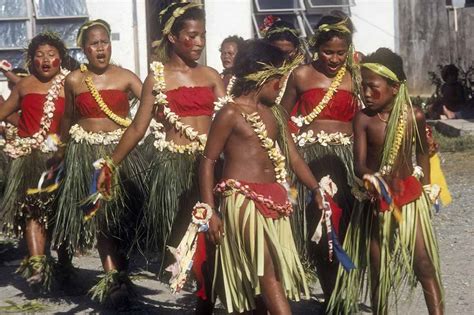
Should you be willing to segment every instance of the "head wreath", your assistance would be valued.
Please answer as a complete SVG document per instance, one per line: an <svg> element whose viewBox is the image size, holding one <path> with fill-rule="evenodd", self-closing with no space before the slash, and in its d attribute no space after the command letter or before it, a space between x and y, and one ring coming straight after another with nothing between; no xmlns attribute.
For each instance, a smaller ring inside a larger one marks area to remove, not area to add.
<svg viewBox="0 0 474 315"><path fill-rule="evenodd" d="M202 7L202 4L192 3L188 3L183 6L176 7L170 16L165 22L163 19L164 15L174 6L176 6L175 3L168 6L159 13L159 16L161 25L164 25L161 33L162 37L161 39L156 41L152 42L152 47L155 48L155 52L157 56L159 61L165 61L167 58L166 44L167 42L166 36L171 33L171 30L177 18L181 16L188 10L192 8L198 7Z"/></svg>
<svg viewBox="0 0 474 315"><path fill-rule="evenodd" d="M95 20L91 20L83 24L79 29L76 41L78 47L82 47L83 46L84 34L87 30L94 26L102 26L106 31L109 36L110 36L111 31L110 26L107 22L101 19L97 19Z"/></svg>
<svg viewBox="0 0 474 315"><path fill-rule="evenodd" d="M244 76L244 81L250 81L255 82L256 86L259 87L266 83L270 78L277 76L283 76L293 69L298 65L301 64L303 56L299 56L290 61L286 61L279 67L275 67L274 65L268 64L261 62L257 62L262 65L262 69L256 72Z"/></svg>

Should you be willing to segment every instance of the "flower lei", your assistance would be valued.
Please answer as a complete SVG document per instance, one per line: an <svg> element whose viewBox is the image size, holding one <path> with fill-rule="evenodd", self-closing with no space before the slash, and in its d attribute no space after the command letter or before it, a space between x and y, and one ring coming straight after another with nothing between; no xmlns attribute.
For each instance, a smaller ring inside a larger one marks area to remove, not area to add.
<svg viewBox="0 0 474 315"><path fill-rule="evenodd" d="M67 69L61 69L60 73L53 79L52 84L46 96L46 99L43 106L43 114L40 120L40 129L30 137L16 137L10 141L7 141L4 150L13 159L30 154L33 149L39 149L45 153L52 152L57 150L58 139L51 138L48 134L54 116L55 106L55 102L58 98L62 87L64 83L64 79L69 72Z"/></svg>
<svg viewBox="0 0 474 315"><path fill-rule="evenodd" d="M232 76L226 89L226 95L223 97L217 98L219 99L215 102L214 103L215 107L214 108L214 115L226 104L233 101L234 96L231 93L232 89L235 84L236 78L235 76Z"/></svg>
<svg viewBox="0 0 474 315"><path fill-rule="evenodd" d="M275 175L277 182L282 183L286 182L287 173L285 165L285 157L281 153L279 148L272 139L269 138L267 132L265 125L257 112L250 114L241 113L246 121L250 124L252 128L257 135L261 142L262 147L266 149L269 157L272 162L274 166Z"/></svg>
<svg viewBox="0 0 474 315"><path fill-rule="evenodd" d="M249 199L263 204L270 209L276 211L282 216L286 217L290 216L293 212L293 208L290 202L288 201L284 204L279 204L275 203L272 199L265 196L257 193L249 188L249 186L242 183L237 180L233 179L228 179L220 181L215 187L213 191L223 195L224 196L231 194L235 191L237 191Z"/></svg>
<svg viewBox="0 0 474 315"><path fill-rule="evenodd" d="M131 120L127 118L123 118L115 114L108 106L104 101L99 92L94 85L93 81L91 76L86 76L85 81L86 85L94 99L97 103L99 107L107 116L109 118L117 124L123 127L127 127L131 124ZM81 72L84 73L88 70L86 64L81 64L80 69Z"/></svg>
<svg viewBox="0 0 474 315"><path fill-rule="evenodd" d="M305 116L291 117L291 120L296 123L297 126L300 127L311 124L316 117L322 112L332 98L342 82L344 76L346 72L346 68L344 65L338 72L335 78L332 82L329 88L320 102L313 110L312 112Z"/></svg>
<svg viewBox="0 0 474 315"><path fill-rule="evenodd" d="M76 124L71 127L69 132L73 140L78 143L87 143L93 145L102 145L117 144L120 140L125 130L126 129L119 128L109 132L102 132L104 131L96 132L91 132L84 130L80 125Z"/></svg>
<svg viewBox="0 0 474 315"><path fill-rule="evenodd" d="M153 71L155 82L153 87L155 95L155 104L159 106L163 106L163 112L168 122L179 132L187 137L192 142L185 145L178 145L171 141L166 141L165 139L166 135L164 131L164 126L159 123L153 124L154 130L153 132L157 140L154 145L161 151L166 148L172 152L175 152L193 154L197 151L201 152L203 151L207 141L207 134L200 134L189 125L184 124L180 121L180 117L169 108L166 94L164 92L166 87L164 77L164 65L160 62L155 61L150 66L151 70Z"/></svg>
<svg viewBox="0 0 474 315"><path fill-rule="evenodd" d="M309 130L298 135L292 134L293 139L295 143L300 147L304 147L307 143L311 144L317 142L323 146L334 145L349 145L352 143L351 139L352 137L340 132L330 133L329 134L324 131L320 131L315 137L313 130Z"/></svg>

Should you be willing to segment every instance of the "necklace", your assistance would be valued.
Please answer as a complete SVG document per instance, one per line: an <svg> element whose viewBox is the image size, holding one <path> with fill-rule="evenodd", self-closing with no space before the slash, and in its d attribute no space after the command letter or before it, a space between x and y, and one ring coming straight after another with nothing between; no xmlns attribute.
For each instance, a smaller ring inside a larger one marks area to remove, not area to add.
<svg viewBox="0 0 474 315"><path fill-rule="evenodd" d="M388 123L388 119L383 119L383 118L380 113L377 113L378 118L383 122L386 123Z"/></svg>
<svg viewBox="0 0 474 315"><path fill-rule="evenodd" d="M261 146L266 150L270 160L271 160L274 167L275 176L278 183L283 183L286 181L287 171L286 172L285 157L281 153L277 143L272 140L268 135L266 127L258 112L251 113L253 114L248 114L242 113L242 115L246 121L250 124L252 128L257 135L261 143Z"/></svg>
<svg viewBox="0 0 474 315"><path fill-rule="evenodd" d="M291 117L291 120L296 123L297 126L300 127L311 124L314 119L319 115L328 104L341 84L343 79L346 72L346 66L343 66L338 72L324 96L318 105L314 108L312 112L305 116L299 116L295 117L295 116Z"/></svg>
<svg viewBox="0 0 474 315"><path fill-rule="evenodd" d="M86 85L94 99L97 103L99 107L107 116L110 119L120 126L123 127L127 127L131 124L131 120L127 118L123 118L119 116L112 112L112 111L104 101L99 92L96 88L93 83L92 77L89 75L87 75L85 81ZM84 73L88 70L86 64L81 64L80 69L81 72Z"/></svg>
<svg viewBox="0 0 474 315"><path fill-rule="evenodd" d="M58 98L66 76L70 72L66 69L62 69L54 78L51 86L47 93L43 107L43 114L40 120L40 129L30 137L16 137L11 141L7 141L4 150L11 158L15 159L22 156L29 155L32 151L32 149L38 149L45 153L55 151L57 148L48 144L46 140L49 138L48 133L53 120L56 107L55 102ZM51 140L55 141L52 137Z"/></svg>

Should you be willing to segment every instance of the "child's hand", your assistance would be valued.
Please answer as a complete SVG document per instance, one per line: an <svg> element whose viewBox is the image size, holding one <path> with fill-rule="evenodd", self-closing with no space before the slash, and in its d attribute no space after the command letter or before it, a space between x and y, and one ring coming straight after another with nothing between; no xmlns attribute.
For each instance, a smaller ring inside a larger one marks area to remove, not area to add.
<svg viewBox="0 0 474 315"><path fill-rule="evenodd" d="M323 201L324 197L323 198L322 191L319 189L313 193L313 197L315 204L315 206L318 212L319 213L323 211L324 205Z"/></svg>
<svg viewBox="0 0 474 315"><path fill-rule="evenodd" d="M214 213L210 219L208 225L209 225L208 234L209 239L216 245L219 245L222 237L224 237L224 231L222 221L216 213Z"/></svg>

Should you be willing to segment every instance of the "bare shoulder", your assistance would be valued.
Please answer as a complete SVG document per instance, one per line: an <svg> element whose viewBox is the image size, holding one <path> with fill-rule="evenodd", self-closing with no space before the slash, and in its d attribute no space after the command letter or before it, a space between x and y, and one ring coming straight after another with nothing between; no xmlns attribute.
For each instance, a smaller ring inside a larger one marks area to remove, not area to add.
<svg viewBox="0 0 474 315"><path fill-rule="evenodd" d="M417 122L424 121L425 119L425 115L421 108L413 106L413 113L415 118Z"/></svg>
<svg viewBox="0 0 474 315"><path fill-rule="evenodd" d="M70 85L74 85L78 84L83 81L83 76L84 76L79 69L78 69L71 72L66 76L65 80L65 84Z"/></svg>
<svg viewBox="0 0 474 315"><path fill-rule="evenodd" d="M235 121L236 118L240 115L241 111L236 103L232 102L229 102L223 106L217 113L215 119L214 117L214 121L220 121L225 120L226 122L230 122Z"/></svg>
<svg viewBox="0 0 474 315"><path fill-rule="evenodd" d="M364 109L359 111L355 114L353 122L354 126L361 126L366 125L373 115L371 115L370 111L366 108Z"/></svg>
<svg viewBox="0 0 474 315"><path fill-rule="evenodd" d="M197 68L198 71L202 74L209 78L213 81L217 80L221 80L220 75L214 68L208 66L200 65Z"/></svg>
<svg viewBox="0 0 474 315"><path fill-rule="evenodd" d="M297 68L293 70L293 74L295 78L299 79L303 79L314 69L311 64L304 64L297 67Z"/></svg>

